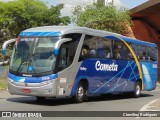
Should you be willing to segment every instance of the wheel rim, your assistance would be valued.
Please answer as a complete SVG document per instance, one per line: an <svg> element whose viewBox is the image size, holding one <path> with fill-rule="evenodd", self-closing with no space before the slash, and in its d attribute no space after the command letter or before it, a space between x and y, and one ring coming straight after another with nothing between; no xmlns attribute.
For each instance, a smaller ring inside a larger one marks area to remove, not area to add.
<svg viewBox="0 0 160 120"><path fill-rule="evenodd" d="M84 94L84 90L82 86L81 85L78 89L78 95L77 95L80 100L83 99Z"/></svg>
<svg viewBox="0 0 160 120"><path fill-rule="evenodd" d="M139 95L140 93L140 86L138 84L136 87L136 95Z"/></svg>

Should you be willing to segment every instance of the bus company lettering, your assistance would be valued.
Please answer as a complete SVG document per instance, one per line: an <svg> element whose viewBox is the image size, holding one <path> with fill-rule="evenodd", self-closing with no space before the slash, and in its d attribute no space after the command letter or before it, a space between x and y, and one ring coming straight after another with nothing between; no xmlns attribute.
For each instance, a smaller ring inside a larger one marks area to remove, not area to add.
<svg viewBox="0 0 160 120"><path fill-rule="evenodd" d="M99 71L118 71L118 65L113 63L111 64L103 64L99 61L97 61L95 65L96 70Z"/></svg>

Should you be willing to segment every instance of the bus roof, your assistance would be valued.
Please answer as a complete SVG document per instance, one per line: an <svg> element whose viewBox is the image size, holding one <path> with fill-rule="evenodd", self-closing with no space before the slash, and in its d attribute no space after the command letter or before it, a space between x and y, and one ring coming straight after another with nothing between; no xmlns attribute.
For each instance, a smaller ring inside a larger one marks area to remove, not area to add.
<svg viewBox="0 0 160 120"><path fill-rule="evenodd" d="M146 45L148 46L152 46L156 47L156 44L148 42L143 41L141 40L135 39L120 35L120 34L110 32L106 31L98 30L84 27L70 26L41 26L43 27L38 27L27 29L21 32L20 35L21 36L60 36L64 34L75 33L79 33L91 35L103 37L110 36L112 36L123 39L124 40L127 42L133 43Z"/></svg>
<svg viewBox="0 0 160 120"><path fill-rule="evenodd" d="M122 36L122 35L115 33L105 31L93 29L85 27L69 26L41 26L43 27L38 27L27 29L21 32L20 35L21 36L26 36L35 35L30 33L38 33L41 35L39 36L44 36L46 35L41 33L43 32L44 33L52 32L64 34L73 33L82 33L87 34L85 33L89 34L94 35L92 34L96 35L95 34L99 36L103 37L107 35L109 35ZM39 34L35 34L37 35ZM50 35L52 35L51 33Z"/></svg>
<svg viewBox="0 0 160 120"><path fill-rule="evenodd" d="M148 46L156 47L158 46L154 43L144 41L136 39L131 38L124 36L120 38L124 40L127 42L138 44L140 44Z"/></svg>

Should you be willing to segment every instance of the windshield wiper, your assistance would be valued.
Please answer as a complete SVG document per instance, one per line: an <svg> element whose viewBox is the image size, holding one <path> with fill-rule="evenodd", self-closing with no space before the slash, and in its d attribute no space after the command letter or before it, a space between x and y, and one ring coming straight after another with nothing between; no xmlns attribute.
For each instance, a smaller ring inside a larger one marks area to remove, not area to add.
<svg viewBox="0 0 160 120"><path fill-rule="evenodd" d="M30 65L32 64L30 64L31 62L34 67L35 68L33 69L36 76L37 76L41 75L36 71L35 67L36 67L37 67L36 63L33 58L35 55L35 50L37 46L39 41L37 37L36 39L38 40L35 40L34 44L32 44L32 49L33 51L31 55L30 56L30 61L29 59L28 68L29 66ZM35 65L35 66L33 65L33 61ZM27 73L28 71L29 68L27 69Z"/></svg>
<svg viewBox="0 0 160 120"><path fill-rule="evenodd" d="M28 53L27 53L26 57L25 57L26 59L23 58L23 60L21 62L16 71L16 75L18 75L18 73L21 67L24 63L27 64L27 66L28 66L27 68L27 73L28 73L28 69L30 62L29 58L31 58L32 55L30 55L30 52L32 50L28 51ZM25 62L26 62L26 63ZM28 64L27 63L28 63Z"/></svg>
<svg viewBox="0 0 160 120"><path fill-rule="evenodd" d="M23 63L27 61L24 60L22 61L21 62L16 71L16 75L18 75L19 70L23 64Z"/></svg>
<svg viewBox="0 0 160 120"><path fill-rule="evenodd" d="M36 76L40 76L40 74L36 71L35 67L37 67L37 66L33 58L35 55L36 54L32 54L30 57L29 63L28 64L28 68L32 63L32 66L34 66L34 70L33 68L34 73ZM29 67L27 70L27 74L28 72ZM34 63L35 65L33 65L33 61Z"/></svg>

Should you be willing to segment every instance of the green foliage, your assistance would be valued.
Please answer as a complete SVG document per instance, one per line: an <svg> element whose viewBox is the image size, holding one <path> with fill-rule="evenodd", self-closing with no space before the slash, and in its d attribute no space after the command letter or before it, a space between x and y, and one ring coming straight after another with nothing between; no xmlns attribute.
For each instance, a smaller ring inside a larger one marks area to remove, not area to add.
<svg viewBox="0 0 160 120"><path fill-rule="evenodd" d="M8 67L10 66L5 65L7 66L0 66L0 69L2 70L3 67L4 71L3 73L0 73L0 90L3 89L5 89L6 91L8 83L7 84L7 79ZM2 72L3 71L1 71L1 72Z"/></svg>
<svg viewBox="0 0 160 120"><path fill-rule="evenodd" d="M62 4L55 6L48 7L45 3L40 0L13 0L15 1L4 2L0 2L0 31L1 29L0 36L0 43L2 46L3 41L7 40L5 39L13 38L17 37L20 32L25 29L38 26L54 25L58 25L62 23L62 24L67 25L69 22L70 24L70 18L66 16L62 18L60 12L64 5Z"/></svg>
<svg viewBox="0 0 160 120"><path fill-rule="evenodd" d="M79 26L83 26L91 28L103 30L119 33L123 34L123 33L126 29L126 27L130 26L131 24L131 19L129 15L129 13L126 9L122 8L117 8L111 5L105 6L103 4L99 3L93 3L95 4L85 6L83 9L83 7L79 5L74 8L72 20ZM125 25L129 25L127 26Z"/></svg>

